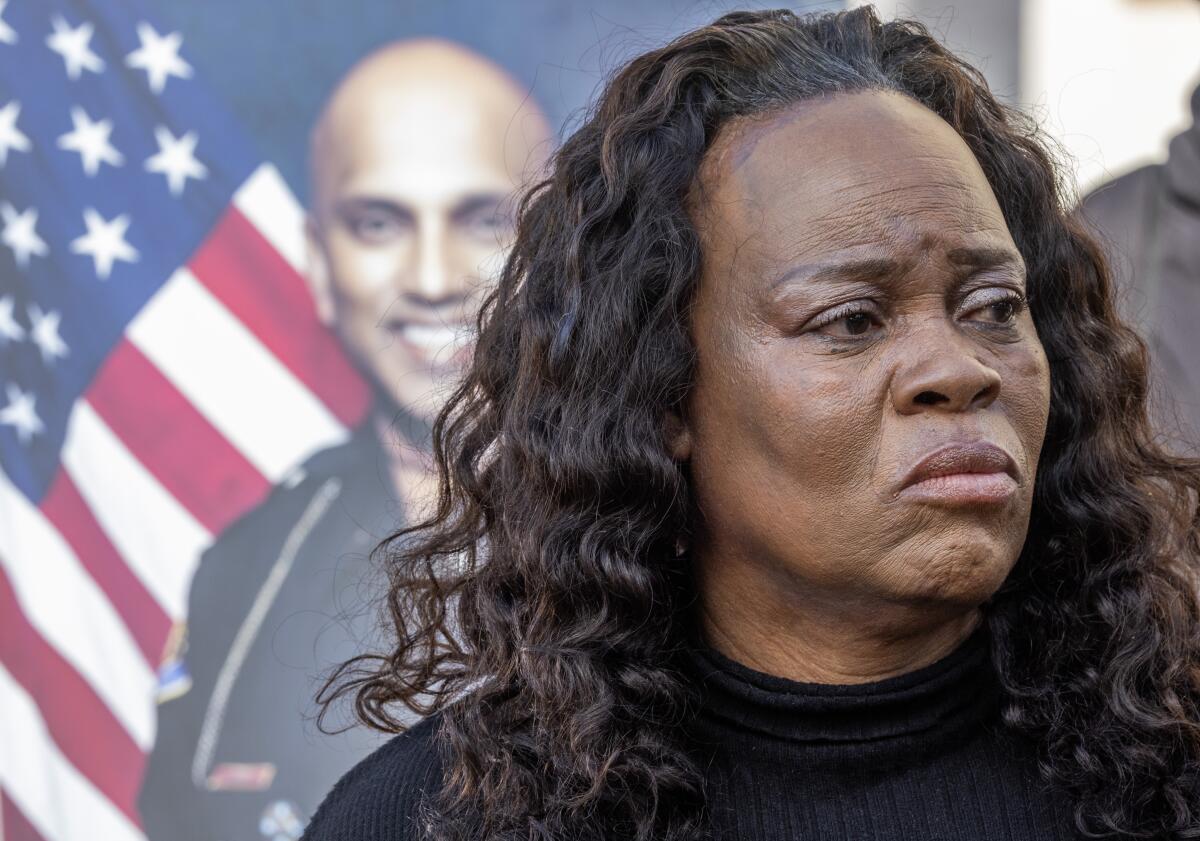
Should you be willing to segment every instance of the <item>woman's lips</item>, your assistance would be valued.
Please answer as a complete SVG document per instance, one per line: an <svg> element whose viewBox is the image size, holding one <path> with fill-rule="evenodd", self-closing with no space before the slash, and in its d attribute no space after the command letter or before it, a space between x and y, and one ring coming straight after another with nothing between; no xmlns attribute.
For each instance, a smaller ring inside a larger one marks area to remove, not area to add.
<svg viewBox="0 0 1200 841"><path fill-rule="evenodd" d="M897 497L949 504L999 503L1009 499L1018 488L1016 464L1005 450L987 441L977 441L948 443L923 456L904 478Z"/></svg>
<svg viewBox="0 0 1200 841"><path fill-rule="evenodd" d="M1006 473L963 473L944 475L928 478L902 488L899 496L910 499L953 504L996 503L1006 501L1018 488L1016 481Z"/></svg>

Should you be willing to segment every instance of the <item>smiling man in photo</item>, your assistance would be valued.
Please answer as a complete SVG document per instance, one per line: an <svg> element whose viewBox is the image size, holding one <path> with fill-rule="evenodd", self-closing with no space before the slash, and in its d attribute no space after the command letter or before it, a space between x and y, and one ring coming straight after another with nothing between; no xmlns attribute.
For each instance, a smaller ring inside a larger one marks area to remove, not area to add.
<svg viewBox="0 0 1200 841"><path fill-rule="evenodd" d="M311 160L312 201L308 227L310 275L321 316L332 326L379 392L375 422L380 435L399 432L399 447L387 447L393 458L393 477L402 501L419 505L426 470L418 463L429 425L470 353L469 340L474 318L511 240L514 193L542 163L551 143L547 122L521 89L496 66L461 47L444 41L420 40L386 47L365 60L347 77L329 101L313 133Z"/></svg>

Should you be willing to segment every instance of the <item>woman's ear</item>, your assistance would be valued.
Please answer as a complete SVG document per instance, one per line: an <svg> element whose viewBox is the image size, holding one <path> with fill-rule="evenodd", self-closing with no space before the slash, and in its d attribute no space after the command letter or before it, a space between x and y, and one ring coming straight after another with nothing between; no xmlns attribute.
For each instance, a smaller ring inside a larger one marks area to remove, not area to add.
<svg viewBox="0 0 1200 841"><path fill-rule="evenodd" d="M673 410L669 410L666 414L664 421L664 435L668 449L673 459L679 462L686 462L691 459L692 443L690 430L686 422L680 414Z"/></svg>

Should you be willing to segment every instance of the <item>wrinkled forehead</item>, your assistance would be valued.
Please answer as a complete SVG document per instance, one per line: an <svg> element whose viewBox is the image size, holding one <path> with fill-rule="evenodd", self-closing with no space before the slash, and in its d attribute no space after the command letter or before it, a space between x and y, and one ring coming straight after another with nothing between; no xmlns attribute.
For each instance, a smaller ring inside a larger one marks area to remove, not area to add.
<svg viewBox="0 0 1200 841"><path fill-rule="evenodd" d="M953 236L1007 238L1007 228L992 189L972 152L953 128L927 108L897 93L868 91L801 103L777 114L733 122L715 140L701 168L690 203L707 250L718 252L736 247L739 253L783 260L870 243L891 243L897 246Z"/></svg>

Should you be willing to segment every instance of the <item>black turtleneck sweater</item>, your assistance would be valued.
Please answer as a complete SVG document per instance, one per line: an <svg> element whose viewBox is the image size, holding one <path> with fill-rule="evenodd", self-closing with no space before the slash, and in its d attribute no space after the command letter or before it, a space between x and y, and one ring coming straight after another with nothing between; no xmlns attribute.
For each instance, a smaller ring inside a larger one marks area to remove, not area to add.
<svg viewBox="0 0 1200 841"><path fill-rule="evenodd" d="M1075 838L1066 802L1039 778L1032 745L999 726L999 691L989 658L986 633L982 628L950 655L924 669L881 681L855 685L804 684L750 670L702 644L690 651L684 666L701 687L702 711L687 731L705 771L712 838L736 841L1055 841ZM433 738L436 714L387 744L345 776L331 792L305 832L306 841L419 841L412 819L421 793L434 790L441 773Z"/></svg>

